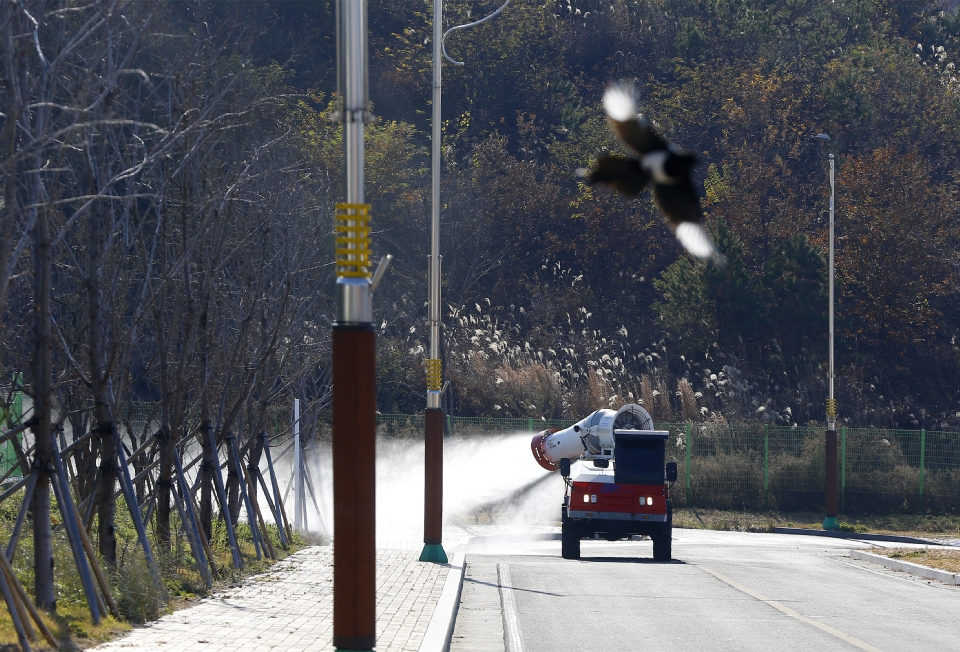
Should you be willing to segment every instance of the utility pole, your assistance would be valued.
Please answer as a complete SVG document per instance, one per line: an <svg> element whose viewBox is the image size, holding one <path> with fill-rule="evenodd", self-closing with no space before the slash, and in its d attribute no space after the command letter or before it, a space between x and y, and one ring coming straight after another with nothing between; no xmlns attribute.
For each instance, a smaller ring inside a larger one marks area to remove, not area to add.
<svg viewBox="0 0 960 652"><path fill-rule="evenodd" d="M444 418L441 402L444 387L442 365L440 357L441 259L439 252L440 228L440 183L442 134L441 125L441 77L442 56L455 65L464 65L447 56L444 47L445 38L451 32L476 26L499 15L511 0L506 0L501 7L483 19L442 31L442 0L434 0L433 27L432 140L432 200L431 223L431 253L429 257L428 290L428 318L430 330L430 346L429 357L426 361L426 379L427 391L424 423L425 445L424 540L420 561L446 564L448 559L442 545L443 465L443 426Z"/></svg>
<svg viewBox="0 0 960 652"><path fill-rule="evenodd" d="M828 351L828 397L826 403L826 419L827 427L825 435L825 516L822 526L824 530L837 530L839 526L838 521L838 442L836 426L837 412L837 402L835 398L834 335L834 312L835 308L834 283L835 175L834 153L829 153L829 182L830 186L829 205L829 320ZM827 134L820 134L816 137L823 142L831 140Z"/></svg>

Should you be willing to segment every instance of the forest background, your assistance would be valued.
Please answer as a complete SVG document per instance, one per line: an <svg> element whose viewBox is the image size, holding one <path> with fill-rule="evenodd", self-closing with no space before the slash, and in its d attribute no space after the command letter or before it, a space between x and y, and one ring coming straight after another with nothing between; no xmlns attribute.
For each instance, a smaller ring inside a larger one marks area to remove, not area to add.
<svg viewBox="0 0 960 652"><path fill-rule="evenodd" d="M444 65L442 225L444 354L448 411L461 416L580 417L593 409L636 400L661 420L759 421L782 425L822 423L826 393L827 154L837 160L837 369L841 424L960 429L960 93L955 66L960 39L957 2L838 0L829 4L796 1L516 0L494 21L450 36L446 50L464 66ZM317 411L329 401L329 328L332 317L333 207L342 197L340 129L330 121L336 90L334 5L329 2L129 2L25 3L32 13L4 9L2 275L2 372L23 373L28 395L47 395L78 433L134 401L153 401L166 431L268 429L295 396ZM367 132L367 192L374 220L374 258L390 252L396 261L376 295L379 411L414 414L424 408L432 8L427 2L369 2L370 92L375 121ZM617 147L599 106L604 86L622 78L637 83L642 111L672 142L697 153L706 218L730 264L722 270L683 255L648 195L634 202L580 183L574 171ZM499 2L462 1L445 6L446 28L473 20L495 9Z"/></svg>

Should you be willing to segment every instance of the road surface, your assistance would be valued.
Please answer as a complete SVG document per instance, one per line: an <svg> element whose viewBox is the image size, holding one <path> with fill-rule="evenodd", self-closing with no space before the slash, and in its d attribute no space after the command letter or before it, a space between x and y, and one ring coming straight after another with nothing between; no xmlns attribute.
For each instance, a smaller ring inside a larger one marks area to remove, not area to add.
<svg viewBox="0 0 960 652"><path fill-rule="evenodd" d="M561 652L567 650L814 650L960 650L960 589L849 559L849 549L874 546L858 541L788 535L678 530L674 531L673 563L653 563L651 541L627 542L583 541L581 561L561 560L559 540L524 542L487 538L487 545L471 544L454 549L467 552L468 569L451 651Z"/></svg>

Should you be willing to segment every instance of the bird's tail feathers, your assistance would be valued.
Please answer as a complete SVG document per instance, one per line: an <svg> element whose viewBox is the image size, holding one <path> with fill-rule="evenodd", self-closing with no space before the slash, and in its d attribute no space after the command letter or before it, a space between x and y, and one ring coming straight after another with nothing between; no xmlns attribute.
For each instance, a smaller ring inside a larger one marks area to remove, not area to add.
<svg viewBox="0 0 960 652"><path fill-rule="evenodd" d="M681 222L676 228L676 237L688 252L695 257L701 259L712 259L721 267L725 265L725 258L716 247L702 223L694 222Z"/></svg>
<svg viewBox="0 0 960 652"><path fill-rule="evenodd" d="M603 97L603 104L606 114L612 119L621 122L638 119L638 112L636 94L636 90L632 83L620 82L611 85L606 90Z"/></svg>

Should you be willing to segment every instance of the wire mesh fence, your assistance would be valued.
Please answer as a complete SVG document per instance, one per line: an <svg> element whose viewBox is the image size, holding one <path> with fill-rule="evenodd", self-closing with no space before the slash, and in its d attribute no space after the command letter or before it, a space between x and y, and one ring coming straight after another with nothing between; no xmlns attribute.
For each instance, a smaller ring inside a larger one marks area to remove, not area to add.
<svg viewBox="0 0 960 652"><path fill-rule="evenodd" d="M659 423L655 426L670 433L667 443L667 459L678 461L678 480L671 492L678 506L755 510L822 510L824 503L825 459L823 428L766 426L761 424ZM841 428L838 434L839 446L838 457L841 513L960 513L960 432L863 428ZM526 418L494 418L446 416L446 434L460 438L538 432L551 427L564 429L576 421ZM392 438L418 438L423 436L423 413L415 414L377 414L377 435ZM157 418L156 406L144 403L131 406L123 415L127 426L134 430L149 428ZM332 414L321 412L310 435L327 440L332 434Z"/></svg>
<svg viewBox="0 0 960 652"><path fill-rule="evenodd" d="M693 423L658 423L656 428L669 431L667 458L678 462L678 480L672 492L678 506L755 510L822 510L824 503L825 466L824 433L823 428ZM840 428L838 457L841 511L845 513L960 513L960 433L894 429ZM468 437L515 433L535 433L549 427L566 428L576 421L511 418L446 417L450 435ZM423 415L380 414L377 418L378 435L390 437L420 437L423 431Z"/></svg>

